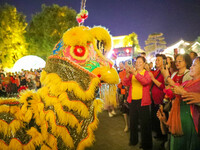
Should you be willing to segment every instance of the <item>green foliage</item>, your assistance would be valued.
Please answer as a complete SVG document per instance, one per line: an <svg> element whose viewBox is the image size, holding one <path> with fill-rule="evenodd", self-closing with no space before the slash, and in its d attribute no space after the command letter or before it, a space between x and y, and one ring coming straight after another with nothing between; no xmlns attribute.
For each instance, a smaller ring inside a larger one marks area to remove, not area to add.
<svg viewBox="0 0 200 150"><path fill-rule="evenodd" d="M136 52L140 49L140 47L138 39L138 35L134 32L126 36L125 37L123 41L123 43L124 47L128 47L131 46L133 48L134 54L131 55L135 56L139 53Z"/></svg>
<svg viewBox="0 0 200 150"><path fill-rule="evenodd" d="M145 44L146 46L144 48L146 52L146 53L150 53L154 51L160 50L166 48L166 44L165 39L163 36L163 33L153 33L149 35L147 41L146 39Z"/></svg>
<svg viewBox="0 0 200 150"><path fill-rule="evenodd" d="M11 68L17 60L27 54L26 48L27 46L27 44L24 37L25 29L27 25L27 24L25 21L25 16L21 13L17 12L16 8L13 6L6 4L0 7L0 59L4 68L6 67Z"/></svg>
<svg viewBox="0 0 200 150"><path fill-rule="evenodd" d="M51 54L56 43L61 39L64 32L68 29L74 26L77 26L78 24L76 21L76 11L72 9L67 7L68 6L61 7L55 4L51 6L47 6L43 4L42 6L42 10L41 12L34 15L29 25L28 25L26 37L29 44L29 49L28 47L29 52L33 55L36 55L43 58L44 60Z"/></svg>
<svg viewBox="0 0 200 150"><path fill-rule="evenodd" d="M199 42L200 44L200 37L199 35L195 41Z"/></svg>

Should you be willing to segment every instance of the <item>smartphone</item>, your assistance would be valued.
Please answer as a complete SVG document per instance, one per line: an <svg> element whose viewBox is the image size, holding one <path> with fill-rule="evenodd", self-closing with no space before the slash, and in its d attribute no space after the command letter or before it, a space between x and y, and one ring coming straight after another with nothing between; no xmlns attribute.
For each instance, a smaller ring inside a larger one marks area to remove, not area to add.
<svg viewBox="0 0 200 150"><path fill-rule="evenodd" d="M128 66L131 67L132 67L132 61L130 60L128 60Z"/></svg>

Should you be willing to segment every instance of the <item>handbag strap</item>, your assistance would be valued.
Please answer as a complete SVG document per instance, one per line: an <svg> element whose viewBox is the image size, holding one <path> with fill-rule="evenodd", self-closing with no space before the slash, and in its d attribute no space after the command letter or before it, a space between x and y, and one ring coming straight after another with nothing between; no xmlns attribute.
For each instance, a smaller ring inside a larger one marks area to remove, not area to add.
<svg viewBox="0 0 200 150"><path fill-rule="evenodd" d="M156 79L160 76L161 72L160 70L159 72L155 78ZM153 82L151 86L150 90L150 92L155 84L154 83L154 82Z"/></svg>

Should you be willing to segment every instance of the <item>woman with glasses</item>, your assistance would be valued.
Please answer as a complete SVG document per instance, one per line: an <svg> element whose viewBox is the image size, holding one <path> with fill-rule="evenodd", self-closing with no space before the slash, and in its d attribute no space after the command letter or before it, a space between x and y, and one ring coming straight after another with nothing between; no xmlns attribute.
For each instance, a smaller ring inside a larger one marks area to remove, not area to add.
<svg viewBox="0 0 200 150"><path fill-rule="evenodd" d="M177 69L178 70L171 75L171 78L168 70L162 69L161 71L165 79L165 83L169 85L168 87L165 88L170 88L176 86L176 85L180 85L184 82L192 79L189 72L191 71L189 70L192 63L192 61L189 55L187 54L177 54L175 58L175 65ZM176 139L173 135L170 137L171 143L175 143L173 142L176 141L177 137ZM172 106L173 108L174 103L178 103L177 100L178 99L176 99L172 101ZM172 147L176 146L174 144L170 144L171 148L169 149L175 149Z"/></svg>
<svg viewBox="0 0 200 150"><path fill-rule="evenodd" d="M175 59L175 63L177 70L177 71L172 74L171 78L172 80L169 79L170 77L168 70L164 70L163 68L162 73L165 79L165 82L172 86L174 86L175 83L177 83L181 84L186 81L191 79L190 75L189 74L189 69L192 63L192 61L189 55L187 54L180 54L176 55Z"/></svg>

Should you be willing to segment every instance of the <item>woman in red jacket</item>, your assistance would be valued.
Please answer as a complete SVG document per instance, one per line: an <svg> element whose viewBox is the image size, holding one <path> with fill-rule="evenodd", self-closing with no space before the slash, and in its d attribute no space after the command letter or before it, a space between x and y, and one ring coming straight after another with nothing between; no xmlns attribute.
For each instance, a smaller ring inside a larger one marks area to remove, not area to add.
<svg viewBox="0 0 200 150"><path fill-rule="evenodd" d="M138 122L140 119L141 133L141 147L144 149L152 149L152 138L151 123L150 108L151 102L149 90L150 90L151 77L150 77L148 72L144 69L146 61L144 57L140 56L139 55L136 59L136 61L135 68L131 67L127 70L127 72L126 76L123 81L124 85L126 86L130 86L129 90L128 101L130 104L129 110L130 118L130 141L129 145L133 145L133 146L138 144Z"/></svg>

